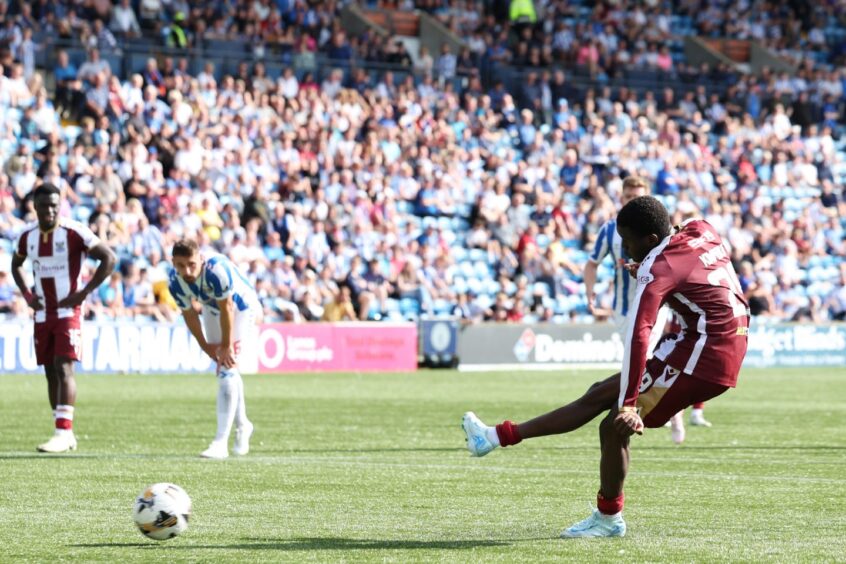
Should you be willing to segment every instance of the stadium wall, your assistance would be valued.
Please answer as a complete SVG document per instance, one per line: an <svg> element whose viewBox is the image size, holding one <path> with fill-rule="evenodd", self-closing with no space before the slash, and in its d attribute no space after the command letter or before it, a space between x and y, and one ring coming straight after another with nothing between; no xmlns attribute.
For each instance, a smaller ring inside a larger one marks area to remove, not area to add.
<svg viewBox="0 0 846 564"><path fill-rule="evenodd" d="M619 369L622 362L624 346L621 338L612 325L556 325L483 324L463 327L458 336L459 370L492 370L584 368ZM753 323L749 336L749 347L744 366L753 367L787 367L846 366L846 324L796 324L762 325Z"/></svg>
<svg viewBox="0 0 846 564"><path fill-rule="evenodd" d="M623 344L621 337L611 325L497 324L460 325L454 320L437 319L411 323L264 324L259 333L259 372L266 373L323 371L396 372L416 370L420 358L457 359L459 370L536 370L570 368L618 368L622 362ZM83 334L81 371L100 373L177 373L212 372L212 362L201 350L183 324L86 323ZM846 324L799 324L753 325L749 337L749 348L744 367L846 366ZM0 369L4 373L40 372L34 357L31 322L0 322ZM453 366L452 361L432 365Z"/></svg>
<svg viewBox="0 0 846 564"><path fill-rule="evenodd" d="M416 323L387 324L317 323L312 324L263 324L259 333L259 371L266 373L322 371L396 372L417 370L418 335ZM203 352L183 324L145 324L105 322L85 323L83 334L81 371L100 373L176 373L213 372L213 363ZM35 360L31 322L0 322L0 367L3 373L41 372Z"/></svg>

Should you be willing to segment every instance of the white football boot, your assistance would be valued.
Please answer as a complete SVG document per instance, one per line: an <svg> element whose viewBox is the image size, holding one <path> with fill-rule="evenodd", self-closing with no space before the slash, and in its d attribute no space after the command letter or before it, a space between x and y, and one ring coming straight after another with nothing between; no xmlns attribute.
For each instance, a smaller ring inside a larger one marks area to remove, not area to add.
<svg viewBox="0 0 846 564"><path fill-rule="evenodd" d="M232 450L233 454L241 456L248 454L250 447L250 439L255 427L248 421L241 427L235 429L235 441Z"/></svg>
<svg viewBox="0 0 846 564"><path fill-rule="evenodd" d="M587 518L575 524L561 532L560 538L603 537L621 537L625 536L626 530L626 524L622 517L622 512L612 515L607 515L603 514L597 509Z"/></svg>
<svg viewBox="0 0 846 564"><path fill-rule="evenodd" d="M207 449L200 454L200 457L210 459L224 459L229 457L228 450L226 443L213 441Z"/></svg>
<svg viewBox="0 0 846 564"><path fill-rule="evenodd" d="M62 453L77 450L77 441L72 431L61 431L57 430L53 436L46 442L38 446L37 451L45 453Z"/></svg>
<svg viewBox="0 0 846 564"><path fill-rule="evenodd" d="M462 419L462 428L466 435L466 446L472 456L479 457L484 456L493 450L498 446L488 438L488 434L492 428L486 425L472 412L466 412Z"/></svg>
<svg viewBox="0 0 846 564"><path fill-rule="evenodd" d="M689 421L691 426L711 427L713 425L704 418L704 414L701 410L693 409L691 413Z"/></svg>

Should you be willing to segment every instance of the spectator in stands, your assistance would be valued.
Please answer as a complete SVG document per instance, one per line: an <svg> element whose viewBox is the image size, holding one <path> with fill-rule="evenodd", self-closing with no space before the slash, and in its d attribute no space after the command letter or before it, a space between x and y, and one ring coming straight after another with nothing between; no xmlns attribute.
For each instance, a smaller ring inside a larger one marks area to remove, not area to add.
<svg viewBox="0 0 846 564"><path fill-rule="evenodd" d="M352 302L350 288L346 286L341 286L336 292L335 298L325 306L321 319L324 321L334 322L347 321L354 321L357 319Z"/></svg>
<svg viewBox="0 0 846 564"><path fill-rule="evenodd" d="M322 84L287 67L277 83L268 83L260 65L245 64L218 85L212 68L192 79L181 62L164 60L158 73L107 79L109 122L85 120L81 132L50 117L50 108L24 78L15 83L25 101L34 101L21 120L0 124L0 138L13 129L11 140L0 145L0 162L10 171L17 215L26 217L25 195L42 177L59 178L81 202L65 213L91 218L127 257L135 256L141 214L166 240L200 228L207 247L251 257L258 246L267 263L243 258L244 271L264 289L263 302L270 317L303 318L294 290L302 284L309 266L332 265L316 282L320 297L309 292L309 311L332 301L335 287L348 278L351 255L377 259L392 291L384 304L375 293L365 313L394 318L416 315L423 301L459 294L462 282L477 291L467 299L485 306L495 294L487 285L495 280L505 288L517 273L550 286L550 295L538 304L531 286L521 291L522 306L515 306L516 290L491 317L504 318L521 307L526 318L588 319L578 279L565 263L577 262L620 196L621 172L644 174L657 187L669 209L678 215L693 206L722 229L735 231L731 243L748 241L738 261L749 260L758 292L773 299L765 308L776 316L797 315L808 292L830 293L800 280L788 288L773 282L776 267L794 273L817 256L842 252L842 156L835 143L840 130L841 76L803 68L801 80L747 76L715 99L712 81L729 77L723 69L671 64L683 80L709 80L675 84L671 95L646 93L642 88L609 88L589 92L559 68L547 79L541 70L530 70L516 92L501 84L485 92L472 78L458 97L450 80L442 85L425 76L416 83L358 69L345 83L343 73L321 71ZM625 5L616 11L584 15L569 6L553 6L536 25L516 34L503 22L475 20L447 7L445 23L465 30L473 53L485 51L483 64L506 60L519 41L528 65L544 64L545 48L573 63L588 36L597 47L597 73L652 64L680 55L670 42L684 16ZM322 5L304 8L279 9L282 40L313 59L307 68L316 69L315 50L331 51L331 16ZM230 29L221 17L222 39L243 38L274 17L272 2L237 12ZM351 56L391 56L394 45L360 37L347 41ZM467 262L491 269L453 279L442 261L454 248L483 254L456 260L455 273ZM400 274L410 261L422 279L404 275L414 297L398 307ZM216 29L214 12L193 8L185 26L195 33L198 18ZM637 23L643 48L616 32L627 19ZM514 252L530 221L537 226L531 252ZM174 12L160 2L150 24L164 29ZM18 150L19 139L49 143L32 166L32 149ZM262 226L248 244L247 225L265 209ZM14 92L1 77L0 103L11 103ZM59 64L68 77L56 85L74 85L72 65ZM127 215L126 195L139 199L138 211ZM812 107L808 124L808 107L795 105L803 88ZM71 148L47 158L48 151L60 140ZM307 33L290 31L299 17L310 26ZM783 230L797 250L773 238ZM758 218L760 225L732 220L741 215ZM107 76L109 63L89 54ZM295 268L286 266L291 254L302 254ZM550 264L564 266L550 280ZM437 227L422 217L439 218ZM824 284L836 284L829 272Z"/></svg>
<svg viewBox="0 0 846 564"><path fill-rule="evenodd" d="M95 47L88 50L88 57L84 63L79 67L78 78L88 84L91 84L93 77L99 73L104 73L111 74L111 69L108 62L100 58L100 50Z"/></svg>
<svg viewBox="0 0 846 564"><path fill-rule="evenodd" d="M135 11L132 6L130 0L120 0L119 4L113 8L112 13L111 21L109 26L112 31L124 37L138 37L141 33L141 29L138 22Z"/></svg>
<svg viewBox="0 0 846 564"><path fill-rule="evenodd" d="M436 64L437 74L440 79L445 80L450 80L455 77L457 70L457 57L452 53L450 45L447 43L443 43L441 47L441 53Z"/></svg>
<svg viewBox="0 0 846 564"><path fill-rule="evenodd" d="M7 272L4 270L0 272L0 315L8 314L12 312L16 301L15 285L10 280Z"/></svg>

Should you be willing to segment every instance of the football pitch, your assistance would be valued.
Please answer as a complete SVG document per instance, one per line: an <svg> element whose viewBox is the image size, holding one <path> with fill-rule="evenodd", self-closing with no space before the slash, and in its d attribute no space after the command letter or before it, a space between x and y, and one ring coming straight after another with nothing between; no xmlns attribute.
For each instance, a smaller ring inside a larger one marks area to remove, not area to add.
<svg viewBox="0 0 846 564"><path fill-rule="evenodd" d="M571 562L829 562L846 560L846 374L842 369L744 370L738 387L706 406L712 429L690 428L684 445L672 445L668 429L651 430L633 439L632 462L626 489L626 538L559 540L559 530L588 516L598 485L598 420L570 435L538 439L473 460L467 455L460 426L461 413L473 408L486 423L528 418L575 398L604 372L484 373L429 371L399 375L266 375L246 377L247 410L256 427L250 455L216 462L197 458L214 433L216 384L213 376L80 376L76 420L79 452L68 455L38 455L33 448L52 433L45 381L41 376L0 375L0 561L190 561L225 561ZM131 509L136 495L148 484L166 481L182 485L194 500L190 529L181 537L161 543L143 538L132 522Z"/></svg>

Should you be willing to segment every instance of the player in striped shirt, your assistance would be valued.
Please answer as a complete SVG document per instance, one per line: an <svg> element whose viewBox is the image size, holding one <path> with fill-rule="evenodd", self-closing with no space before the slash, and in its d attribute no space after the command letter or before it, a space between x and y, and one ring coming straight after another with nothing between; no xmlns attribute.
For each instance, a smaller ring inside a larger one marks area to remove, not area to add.
<svg viewBox="0 0 846 564"><path fill-rule="evenodd" d="M629 316L622 371L590 387L580 399L522 424L506 421L494 427L487 426L471 411L464 415L462 425L467 437L467 446L473 456L484 456L498 446L515 445L524 439L570 432L585 425L603 412L608 412L600 424L600 487L597 497L597 510L589 517L563 531L561 537L611 537L624 535L627 527L622 517L624 483L628 468L630 435L642 434L644 427L661 427L672 416L693 403L709 400L735 386L747 348L749 312L726 246L712 226L703 220L689 220L671 231L667 210L658 200L649 196L642 196L629 202L618 214L617 225L624 249L637 265L635 277L637 285ZM662 337L650 360L647 355L651 333L662 304L668 304L678 315L683 331Z"/></svg>
<svg viewBox="0 0 846 564"><path fill-rule="evenodd" d="M253 425L247 418L242 373L253 373L257 371L258 321L261 317L261 306L254 290L240 271L228 258L222 255L202 256L197 242L191 239L182 239L174 244L172 251L173 268L169 277L169 290L182 312L185 323L200 346L217 364L218 391L217 402L217 432L209 447L201 453L202 458L228 458L228 441L234 423L236 433L233 453L240 455L248 454ZM195 302L201 304L202 318L194 307Z"/></svg>
<svg viewBox="0 0 846 564"><path fill-rule="evenodd" d="M614 323L623 332L630 304L634 296L635 283L623 266L630 261L622 246L622 240L616 229L617 218L613 218L603 224L598 233L591 253L583 272L586 293L586 297L588 309L593 316L605 315L609 313L597 307L594 289L597 277L598 266L606 257L610 256L614 267L614 293L611 312ZM623 182L621 197L621 206L625 206L628 202L637 197L646 195L650 192L648 182L643 177L629 176Z"/></svg>
<svg viewBox="0 0 846 564"><path fill-rule="evenodd" d="M78 444L73 432L76 391L73 362L81 360L82 332L82 305L88 295L96 289L115 269L116 255L87 226L58 216L62 201L60 190L54 185L44 183L33 191L33 200L37 222L26 227L17 239L11 266L13 278L27 303L34 312L34 342L37 363L44 367L48 385L48 395L54 416L55 434L46 442L36 447L39 452L57 453L75 450ZM100 262L91 278L83 287L81 276L81 266L86 256ZM30 289L23 266L28 258L31 262L33 285Z"/></svg>

